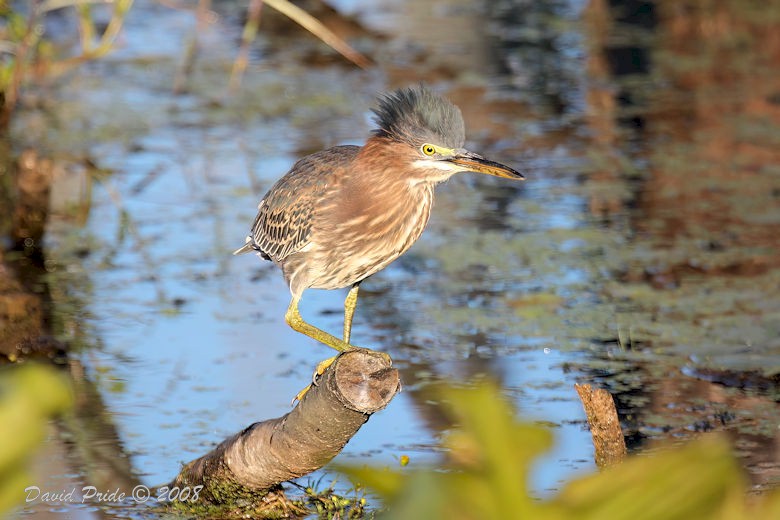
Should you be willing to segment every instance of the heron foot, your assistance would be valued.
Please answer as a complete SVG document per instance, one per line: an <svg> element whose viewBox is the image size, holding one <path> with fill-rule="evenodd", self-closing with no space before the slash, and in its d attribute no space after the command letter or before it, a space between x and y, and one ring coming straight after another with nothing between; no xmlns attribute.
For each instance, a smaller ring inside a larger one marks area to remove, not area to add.
<svg viewBox="0 0 780 520"><path fill-rule="evenodd" d="M319 362L312 376L312 384L317 385L319 379L324 373L336 360L338 356L334 356Z"/></svg>
<svg viewBox="0 0 780 520"><path fill-rule="evenodd" d="M301 400L312 387L318 385L319 379L325 372L336 360L339 356L334 356L319 362L312 376L312 382L294 396L291 405L294 405L296 402Z"/></svg>
<svg viewBox="0 0 780 520"><path fill-rule="evenodd" d="M312 386L317 386L319 383L319 379L338 358L340 354L323 360L318 363L315 370L312 375L311 383L304 388L295 395L290 404L294 406L296 402L301 401ZM355 347L350 345L350 348L346 351L359 350L373 352L380 355L387 364L388 366L392 366L392 359L387 353L370 349L359 347Z"/></svg>
<svg viewBox="0 0 780 520"><path fill-rule="evenodd" d="M296 402L297 402L301 401L306 394L311 388L313 385L313 383L308 385L297 393L293 398L290 404L292 406L294 406Z"/></svg>

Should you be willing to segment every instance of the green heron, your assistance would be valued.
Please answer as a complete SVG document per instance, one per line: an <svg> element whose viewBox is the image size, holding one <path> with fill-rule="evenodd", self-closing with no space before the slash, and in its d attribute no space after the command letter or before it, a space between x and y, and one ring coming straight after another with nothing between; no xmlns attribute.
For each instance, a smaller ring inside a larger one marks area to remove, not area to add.
<svg viewBox="0 0 780 520"><path fill-rule="evenodd" d="M524 179L518 171L463 149L465 137L464 122L458 107L424 87L403 88L381 97L374 112L377 127L363 146L338 146L309 155L296 162L288 173L275 183L259 203L258 212L245 244L233 254L254 251L281 268L292 295L285 317L290 327L339 351L357 348L350 343L350 334L360 283L398 258L419 238L429 220L435 186L458 172L475 172L513 179ZM351 287L345 299L343 338L338 338L304 321L297 308L303 292L308 288L335 289Z"/></svg>

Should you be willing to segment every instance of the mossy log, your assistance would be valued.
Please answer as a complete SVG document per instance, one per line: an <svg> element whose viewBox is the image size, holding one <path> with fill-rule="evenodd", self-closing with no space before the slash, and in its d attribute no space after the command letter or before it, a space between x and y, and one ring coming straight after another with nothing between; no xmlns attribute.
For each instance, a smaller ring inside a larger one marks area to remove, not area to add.
<svg viewBox="0 0 780 520"><path fill-rule="evenodd" d="M268 492L277 490L281 483L307 474L323 466L336 456L373 413L384 408L400 389L399 374L387 356L371 350L359 349L341 354L321 377L317 385L312 386L295 408L281 417L255 423L224 441L208 454L185 465L170 487L203 486L199 494L201 500L214 504L228 504L237 500L258 499Z"/></svg>

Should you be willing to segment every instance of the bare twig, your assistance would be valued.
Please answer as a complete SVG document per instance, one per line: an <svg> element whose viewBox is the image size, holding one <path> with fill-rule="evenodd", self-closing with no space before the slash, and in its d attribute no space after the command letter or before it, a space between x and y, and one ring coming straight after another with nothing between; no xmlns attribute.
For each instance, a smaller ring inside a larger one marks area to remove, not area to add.
<svg viewBox="0 0 780 520"><path fill-rule="evenodd" d="M111 51L122 27L127 13L132 6L134 0L115 0L110 3L114 5L114 10L110 19L97 44L92 44L95 34L89 11L88 4L83 2L76 3L80 14L80 28L82 32L82 54L54 63L50 70L54 74L60 74L79 64L103 57Z"/></svg>
<svg viewBox="0 0 780 520"><path fill-rule="evenodd" d="M264 3L292 20L321 40L351 62L363 69L367 69L372 65L370 60L353 48L345 41L314 17L288 0L251 0L247 19L242 36L242 42L231 73L230 84L231 91L235 90L240 83L248 62L248 52L249 46L256 36L259 26L261 6Z"/></svg>
<svg viewBox="0 0 780 520"><path fill-rule="evenodd" d="M229 86L230 91L234 92L238 87L248 64L249 51L249 47L256 37L259 26L263 0L251 0L248 9L247 19L243 30L240 47L232 68L230 77Z"/></svg>
<svg viewBox="0 0 780 520"><path fill-rule="evenodd" d="M287 0L264 0L268 5L283 14L287 16L327 44L347 59L359 67L365 69L371 67L371 62L364 56L353 48L315 18L302 9L293 4Z"/></svg>
<svg viewBox="0 0 780 520"><path fill-rule="evenodd" d="M3 93L2 108L2 113L0 113L0 127L6 128L10 120L10 117L17 104L20 88L26 76L28 57L31 51L37 44L40 39L42 32L39 21L41 16L36 9L33 9L27 22L27 29L20 43L16 46L13 66L13 70Z"/></svg>
<svg viewBox="0 0 780 520"><path fill-rule="evenodd" d="M196 27L189 41L186 45L184 57L182 64L178 71L174 80L173 92L178 94L183 92L188 79L191 76L198 53L199 48L198 41L198 36L203 30L206 24L212 19L211 0L199 0L195 14L196 20Z"/></svg>

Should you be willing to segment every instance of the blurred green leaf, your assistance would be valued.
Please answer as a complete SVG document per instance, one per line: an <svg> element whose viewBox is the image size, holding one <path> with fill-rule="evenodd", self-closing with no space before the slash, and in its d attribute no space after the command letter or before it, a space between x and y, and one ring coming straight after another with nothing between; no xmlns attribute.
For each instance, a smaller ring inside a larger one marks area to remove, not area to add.
<svg viewBox="0 0 780 520"><path fill-rule="evenodd" d="M731 513L745 509L737 505L744 505L742 497L744 484L738 465L732 456L728 442L722 437L713 435L703 437L684 447L651 455L637 456L607 471L579 479L567 485L553 502L561 513L576 512L577 518L652 519L691 519L736 518Z"/></svg>
<svg viewBox="0 0 780 520"><path fill-rule="evenodd" d="M570 483L553 499L542 501L530 496L527 489L528 474L534 459L551 446L552 435L543 427L518 422L510 405L495 385L483 383L472 387L442 387L437 390L445 410L459 426L442 440L448 457L443 469L400 470L340 467L356 484L371 488L384 499L386 509L380 517L390 519L427 518L479 519L532 518L536 520L567 519L631 520L644 519L731 519L780 518L780 491L749 501L745 495L745 483L726 438L710 434L684 447L630 458L626 462L599 473L581 478Z"/></svg>
<svg viewBox="0 0 780 520"><path fill-rule="evenodd" d="M71 406L73 399L71 389L66 378L54 368L41 365L14 366L3 367L0 371L0 459L0 512L7 510L23 499L25 483L30 481L26 477L26 467L28 461L44 438L48 419L52 416L63 412Z"/></svg>
<svg viewBox="0 0 780 520"><path fill-rule="evenodd" d="M475 519L520 517L537 518L547 506L541 505L526 493L527 473L531 463L538 454L551 446L552 434L545 429L517 422L511 406L494 385L484 384L472 388L440 387L436 391L445 411L459 427L442 440L449 456L445 471L440 473L433 470L399 471L350 468L340 468L355 482L373 489L384 498L389 506L387 518L434 518Z"/></svg>

